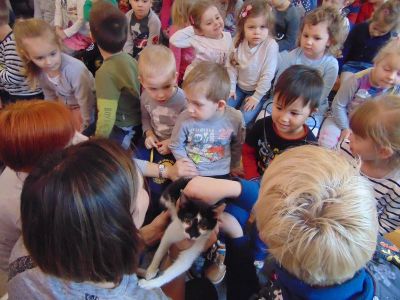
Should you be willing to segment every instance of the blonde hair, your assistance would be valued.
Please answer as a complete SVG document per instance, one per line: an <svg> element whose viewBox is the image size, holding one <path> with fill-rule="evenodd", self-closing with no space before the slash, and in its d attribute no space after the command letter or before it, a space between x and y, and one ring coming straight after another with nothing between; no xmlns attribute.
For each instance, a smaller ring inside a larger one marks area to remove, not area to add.
<svg viewBox="0 0 400 300"><path fill-rule="evenodd" d="M205 93L205 97L209 100L215 103L221 100L227 100L229 96L230 88L230 79L227 70L221 65L216 63L204 61L197 64L187 75L182 85L183 89L192 89L197 86L201 86Z"/></svg>
<svg viewBox="0 0 400 300"><path fill-rule="evenodd" d="M382 60L387 56L393 54L399 55L400 57L400 38L396 38L391 40L383 47L382 47L374 58L373 60L374 64L378 63Z"/></svg>
<svg viewBox="0 0 400 300"><path fill-rule="evenodd" d="M273 14L272 9L266 1L262 0L246 0L243 4L238 16L237 17L237 32L235 37L234 45L236 49L245 38L244 33L244 27L245 23L248 18L254 18L260 16L264 16L266 20L266 24L269 32L269 36L272 36L274 31L275 19Z"/></svg>
<svg viewBox="0 0 400 300"><path fill-rule="evenodd" d="M200 29L201 19L205 11L209 8L213 6L217 8L218 10L218 8L214 1L210 0L196 0L194 4L190 7L189 14L189 21L192 26L197 29Z"/></svg>
<svg viewBox="0 0 400 300"><path fill-rule="evenodd" d="M141 51L138 62L138 75L142 77L164 74L167 76L175 77L176 73L176 64L174 55L172 51L168 48L162 45L151 45L147 46Z"/></svg>
<svg viewBox="0 0 400 300"><path fill-rule="evenodd" d="M389 0L380 5L374 12L371 19L372 22L377 22L377 23L389 26L393 29L398 29L398 28L400 24L400 1L396 0Z"/></svg>
<svg viewBox="0 0 400 300"><path fill-rule="evenodd" d="M172 20L172 24L178 27L178 28L182 28L188 25L189 23L189 12L191 7L195 2L196 4L196 0L175 0L173 3L171 13Z"/></svg>
<svg viewBox="0 0 400 300"><path fill-rule="evenodd" d="M40 72L40 68L29 58L28 51L25 46L24 39L31 38L36 38L40 37L47 40L56 45L62 50L62 44L55 31L46 21L39 19L35 19L31 18L31 19L22 20L18 20L13 28L17 50L17 51L22 60L24 64L24 72L27 77L28 82L31 88L35 89L38 84L38 75Z"/></svg>
<svg viewBox="0 0 400 300"><path fill-rule="evenodd" d="M264 174L258 199L254 208L257 224L261 238L268 246L268 250L275 260L289 272L308 284L313 285L327 286L341 283L349 279L371 259L375 249L378 231L376 204L373 191L368 180L361 176L358 169L351 165L346 159L335 152L315 146L308 145L293 148L276 157Z"/></svg>
<svg viewBox="0 0 400 300"><path fill-rule="evenodd" d="M350 128L355 134L363 138L370 138L377 146L386 147L392 149L394 153L389 159L393 161L393 165L397 167L400 165L400 96L390 95L385 95L365 102L358 107L356 109L351 115L350 122Z"/></svg>
<svg viewBox="0 0 400 300"><path fill-rule="evenodd" d="M303 20L300 30L299 42L304 28L306 24L314 26L320 23L325 22L327 23L327 32L328 30L330 44L327 50L336 57L337 48L341 48L342 44L344 41L345 31L342 25L342 18L338 11L333 7L320 6L306 15Z"/></svg>

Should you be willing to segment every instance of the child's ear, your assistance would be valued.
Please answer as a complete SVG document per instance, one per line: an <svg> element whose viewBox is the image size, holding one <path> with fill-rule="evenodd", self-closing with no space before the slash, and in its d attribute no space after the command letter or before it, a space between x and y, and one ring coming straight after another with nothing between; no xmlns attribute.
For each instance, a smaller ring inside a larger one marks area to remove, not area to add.
<svg viewBox="0 0 400 300"><path fill-rule="evenodd" d="M389 147L380 147L378 151L378 153L381 159L387 159L391 157L394 153L393 149Z"/></svg>
<svg viewBox="0 0 400 300"><path fill-rule="evenodd" d="M222 100L218 100L217 105L217 110L223 110L225 109L227 104L226 105L226 101L221 99Z"/></svg>

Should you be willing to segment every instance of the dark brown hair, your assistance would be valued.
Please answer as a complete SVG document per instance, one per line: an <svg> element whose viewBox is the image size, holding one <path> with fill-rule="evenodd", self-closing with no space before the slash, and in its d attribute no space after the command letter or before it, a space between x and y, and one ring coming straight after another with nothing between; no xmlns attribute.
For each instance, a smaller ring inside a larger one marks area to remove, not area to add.
<svg viewBox="0 0 400 300"><path fill-rule="evenodd" d="M87 281L100 282L104 281L118 283L125 274L132 274L136 270L140 241L132 216L131 207L135 207L138 188L138 173L129 153L114 142L103 139L95 139L68 148L41 161L25 180L21 196L21 208L22 234L25 246L34 261L42 271L60 278L77 282Z"/></svg>

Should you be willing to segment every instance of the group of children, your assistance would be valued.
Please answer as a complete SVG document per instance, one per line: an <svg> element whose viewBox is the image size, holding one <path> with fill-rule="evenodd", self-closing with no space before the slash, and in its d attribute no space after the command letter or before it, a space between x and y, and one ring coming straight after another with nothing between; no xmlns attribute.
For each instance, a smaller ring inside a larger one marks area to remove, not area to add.
<svg viewBox="0 0 400 300"><path fill-rule="evenodd" d="M185 158L196 168L198 175L226 179L233 175L258 182L275 157L289 148L307 144L318 144L327 148L336 148L352 161L357 156L361 163L361 172L374 186L381 235L400 228L400 175L399 171L400 125L400 39L393 37L400 22L400 3L396 0L389 0L378 5L368 4L371 18L354 26L348 34L351 22L345 16L347 1L324 1L321 6L304 15L300 23L300 13L289 0L246 0L238 9L236 3L207 0L175 0L172 5L172 25L161 32L161 21L151 8L152 0L130 0L131 9L124 15L113 1L57 1L53 25L45 17L17 21L13 29L8 24L8 6L2 5L0 16L0 81L3 105L22 99L41 99L62 101L73 114L75 129L85 135L113 139L126 149L134 145L137 158L159 163L159 178L165 178L165 166ZM242 237L251 212L230 203L221 218L221 231L228 237ZM63 52L66 46L68 53L78 56L79 51L97 48L103 61L93 75L82 61ZM255 265L260 267L267 253L266 246L260 241L257 233L253 244ZM150 183L153 209L162 190L168 182L160 180ZM232 33L225 30L226 22L237 11ZM330 106L328 98L337 80L341 84ZM162 36L169 35L169 48L159 44ZM218 283L221 278L219 273L211 280ZM383 99L377 101L368 99L379 96ZM360 17L367 9L362 6Z"/></svg>

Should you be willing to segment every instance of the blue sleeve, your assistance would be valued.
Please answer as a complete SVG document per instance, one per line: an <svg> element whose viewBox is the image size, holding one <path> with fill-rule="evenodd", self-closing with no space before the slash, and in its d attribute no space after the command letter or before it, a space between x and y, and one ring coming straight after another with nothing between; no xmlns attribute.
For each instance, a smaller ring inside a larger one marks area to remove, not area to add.
<svg viewBox="0 0 400 300"><path fill-rule="evenodd" d="M238 178L236 179L241 185L242 189L241 194L237 198L232 200L232 202L241 208L247 211L247 212L251 212L252 209L256 201L257 201L260 187L260 182L258 181L251 181Z"/></svg>

